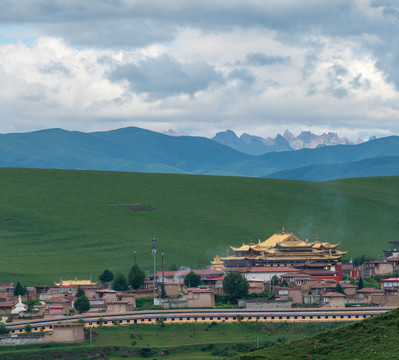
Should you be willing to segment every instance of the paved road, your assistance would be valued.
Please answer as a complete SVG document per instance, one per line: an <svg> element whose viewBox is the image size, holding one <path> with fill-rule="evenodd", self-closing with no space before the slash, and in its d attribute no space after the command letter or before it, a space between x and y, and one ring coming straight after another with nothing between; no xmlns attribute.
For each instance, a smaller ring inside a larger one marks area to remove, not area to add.
<svg viewBox="0 0 399 360"><path fill-rule="evenodd" d="M24 327L28 321L32 325L33 331L47 331L52 329L54 324L61 322L66 323L79 320L82 317L86 327L95 327L99 326L99 318L103 319L103 326L111 326L115 323L122 325L145 324L156 323L162 318L165 323L210 322L214 321L219 322L252 321L286 321L303 322L348 321L356 321L386 312L394 308L384 308L358 307L356 308L328 309L270 309L266 310L234 309L184 309L166 310L138 311L120 314L112 314L108 313L100 314L82 314L82 316L64 317L49 319L33 320L29 320L22 322L7 324L12 333L19 333L24 331Z"/></svg>

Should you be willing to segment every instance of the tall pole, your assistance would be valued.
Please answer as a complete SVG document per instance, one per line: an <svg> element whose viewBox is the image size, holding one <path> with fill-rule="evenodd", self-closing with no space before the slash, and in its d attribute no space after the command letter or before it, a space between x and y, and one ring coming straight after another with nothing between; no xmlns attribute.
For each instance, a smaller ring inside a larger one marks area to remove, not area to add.
<svg viewBox="0 0 399 360"><path fill-rule="evenodd" d="M162 251L162 284L164 284L164 254Z"/></svg>
<svg viewBox="0 0 399 360"><path fill-rule="evenodd" d="M153 287L153 297L155 300L156 294L156 243L157 239L155 238L152 239L152 243L153 249L152 247L152 252L154 259L154 270Z"/></svg>
<svg viewBox="0 0 399 360"><path fill-rule="evenodd" d="M136 265L136 252L134 249L134 265Z"/></svg>

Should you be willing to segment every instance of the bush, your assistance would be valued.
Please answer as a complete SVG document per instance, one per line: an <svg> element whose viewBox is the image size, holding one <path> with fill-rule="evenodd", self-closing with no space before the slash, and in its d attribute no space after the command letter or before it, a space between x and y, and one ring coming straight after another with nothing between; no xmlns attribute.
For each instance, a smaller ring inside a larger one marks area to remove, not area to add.
<svg viewBox="0 0 399 360"><path fill-rule="evenodd" d="M30 333L32 331L32 327L30 323L27 323L24 328L25 332Z"/></svg>
<svg viewBox="0 0 399 360"><path fill-rule="evenodd" d="M142 348L139 352L139 354L143 357L149 357L153 355L154 353L152 349L150 348Z"/></svg>
<svg viewBox="0 0 399 360"><path fill-rule="evenodd" d="M100 327L103 325L104 321L104 320L101 316L98 321Z"/></svg>

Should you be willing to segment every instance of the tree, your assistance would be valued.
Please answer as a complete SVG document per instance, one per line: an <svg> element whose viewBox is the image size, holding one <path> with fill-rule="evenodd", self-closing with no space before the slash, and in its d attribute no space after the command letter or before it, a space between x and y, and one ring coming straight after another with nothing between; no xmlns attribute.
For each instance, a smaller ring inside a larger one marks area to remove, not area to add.
<svg viewBox="0 0 399 360"><path fill-rule="evenodd" d="M358 286L357 289L359 290L363 288L364 288L364 284L363 279L364 278L360 277L358 282Z"/></svg>
<svg viewBox="0 0 399 360"><path fill-rule="evenodd" d="M9 333L10 331L3 322L0 322L0 335L5 335Z"/></svg>
<svg viewBox="0 0 399 360"><path fill-rule="evenodd" d="M114 279L114 275L111 271L106 269L99 277L99 279L104 286L108 286L110 282Z"/></svg>
<svg viewBox="0 0 399 360"><path fill-rule="evenodd" d="M277 286L279 282L279 277L276 275L274 275L271 279L271 285L273 286Z"/></svg>
<svg viewBox="0 0 399 360"><path fill-rule="evenodd" d="M202 283L202 281L200 275L196 274L192 271L186 275L184 279L184 285L187 287L197 287L201 285Z"/></svg>
<svg viewBox="0 0 399 360"><path fill-rule="evenodd" d="M14 293L13 291L14 296L18 296L21 295L21 296L25 295L27 291L25 287L21 285L22 284L18 281L14 289Z"/></svg>
<svg viewBox="0 0 399 360"><path fill-rule="evenodd" d="M118 273L115 277L113 283L112 288L117 291L121 291L128 290L128 284L126 278L122 273Z"/></svg>
<svg viewBox="0 0 399 360"><path fill-rule="evenodd" d="M165 298L167 297L164 284L161 284L160 298Z"/></svg>
<svg viewBox="0 0 399 360"><path fill-rule="evenodd" d="M177 271L178 270L178 266L177 265L173 263L173 264L170 265L169 270L172 271Z"/></svg>
<svg viewBox="0 0 399 360"><path fill-rule="evenodd" d="M81 313L86 312L90 309L90 303L88 298L84 295L75 300L74 304L74 308L81 314Z"/></svg>
<svg viewBox="0 0 399 360"><path fill-rule="evenodd" d="M244 277L240 273L234 272L229 272L225 277L223 281L223 289L226 294L228 294L233 301L236 301L237 299L245 297L248 293L248 289L249 287L248 283Z"/></svg>
<svg viewBox="0 0 399 360"><path fill-rule="evenodd" d="M25 332L30 333L32 331L32 327L30 323L27 323L24 328Z"/></svg>
<svg viewBox="0 0 399 360"><path fill-rule="evenodd" d="M343 294L345 294L345 292L341 284L339 283L337 283L335 290L337 292Z"/></svg>
<svg viewBox="0 0 399 360"><path fill-rule="evenodd" d="M77 290L77 292L75 296L76 299L80 297L85 295L85 293L83 289L79 286Z"/></svg>
<svg viewBox="0 0 399 360"><path fill-rule="evenodd" d="M144 284L145 276L144 272L140 270L140 269L137 264L133 265L129 273L128 277L128 281L131 286L133 289L137 289L141 287Z"/></svg>

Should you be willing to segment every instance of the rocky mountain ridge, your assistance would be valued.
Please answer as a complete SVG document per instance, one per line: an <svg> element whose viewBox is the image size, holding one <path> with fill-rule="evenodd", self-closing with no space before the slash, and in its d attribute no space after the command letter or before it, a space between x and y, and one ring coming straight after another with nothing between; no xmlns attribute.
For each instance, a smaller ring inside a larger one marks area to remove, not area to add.
<svg viewBox="0 0 399 360"><path fill-rule="evenodd" d="M329 132L317 135L309 131L302 131L297 137L287 129L283 134L277 134L275 138L270 137L264 138L244 133L239 138L232 129L221 132L218 133L211 139L221 144L228 146L245 153L252 155L261 155L269 152L292 151L307 148L312 149L325 146L344 145L353 145L362 143L363 139L359 138L356 142L354 142L345 137L339 137L337 133L333 132Z"/></svg>

